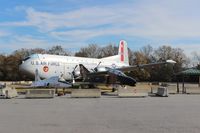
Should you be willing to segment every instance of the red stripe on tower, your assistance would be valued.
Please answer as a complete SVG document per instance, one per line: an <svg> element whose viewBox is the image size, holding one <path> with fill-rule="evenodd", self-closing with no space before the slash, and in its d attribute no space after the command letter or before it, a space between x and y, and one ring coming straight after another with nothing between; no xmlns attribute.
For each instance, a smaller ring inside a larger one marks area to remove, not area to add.
<svg viewBox="0 0 200 133"><path fill-rule="evenodd" d="M122 63L124 60L124 42L122 40L120 44L121 48L120 46L121 50L120 48L121 58Z"/></svg>

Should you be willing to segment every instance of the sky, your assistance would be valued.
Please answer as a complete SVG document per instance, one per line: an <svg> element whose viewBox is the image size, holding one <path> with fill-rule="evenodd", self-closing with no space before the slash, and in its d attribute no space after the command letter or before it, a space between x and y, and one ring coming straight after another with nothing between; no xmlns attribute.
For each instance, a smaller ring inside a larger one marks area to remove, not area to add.
<svg viewBox="0 0 200 133"><path fill-rule="evenodd" d="M123 39L127 41L129 47L133 50L137 50L146 45L150 45L156 48L163 45L168 45L177 48L182 48L187 55L191 57L191 53L195 51L200 54L200 7L199 9L200 1L198 0L0 0L0 53L4 53L8 54L13 52L15 50L23 48L41 48L48 49L56 45L60 45L68 51L77 51L82 47L86 46L89 44L97 44L100 46L105 46L111 43L117 46L120 40Z"/></svg>

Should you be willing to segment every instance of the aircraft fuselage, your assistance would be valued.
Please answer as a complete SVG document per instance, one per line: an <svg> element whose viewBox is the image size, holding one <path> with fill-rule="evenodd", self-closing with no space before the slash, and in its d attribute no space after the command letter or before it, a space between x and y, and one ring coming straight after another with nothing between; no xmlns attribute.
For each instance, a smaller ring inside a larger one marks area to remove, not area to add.
<svg viewBox="0 0 200 133"><path fill-rule="evenodd" d="M35 75L35 71L37 68L40 77L43 78L50 78L50 77L63 75L64 79L69 80L73 79L71 74L74 69L78 64L82 64L88 68L89 70L93 69L101 62L100 66L98 67L105 67L116 68L120 67L127 66L126 64L122 63L119 61L103 59L87 58L82 57L62 56L57 55L39 54L34 54L24 59L24 60L20 66L20 70L31 76L33 76ZM75 71L78 75L79 70Z"/></svg>

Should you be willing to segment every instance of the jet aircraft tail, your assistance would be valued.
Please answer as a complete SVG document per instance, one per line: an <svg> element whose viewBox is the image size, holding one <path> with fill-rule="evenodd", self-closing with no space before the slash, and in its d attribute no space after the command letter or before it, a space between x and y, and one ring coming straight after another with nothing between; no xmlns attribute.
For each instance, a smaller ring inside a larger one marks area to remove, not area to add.
<svg viewBox="0 0 200 133"><path fill-rule="evenodd" d="M116 55L108 57L102 58L104 60L110 60L119 62L123 63L128 66L129 66L129 62L128 51L127 42L125 40L121 40L119 44L118 55Z"/></svg>
<svg viewBox="0 0 200 133"><path fill-rule="evenodd" d="M80 70L80 74L84 80L86 76L86 75L91 72L84 66L85 65L79 64Z"/></svg>

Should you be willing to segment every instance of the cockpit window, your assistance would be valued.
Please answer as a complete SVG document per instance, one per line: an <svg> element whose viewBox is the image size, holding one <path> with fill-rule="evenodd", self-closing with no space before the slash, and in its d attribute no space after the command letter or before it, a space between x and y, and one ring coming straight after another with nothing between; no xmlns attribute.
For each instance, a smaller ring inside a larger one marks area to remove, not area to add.
<svg viewBox="0 0 200 133"><path fill-rule="evenodd" d="M38 54L33 54L29 56L22 60L25 61L31 58L32 59L39 58Z"/></svg>
<svg viewBox="0 0 200 133"><path fill-rule="evenodd" d="M39 55L37 54L33 54L29 57L34 58L39 58Z"/></svg>
<svg viewBox="0 0 200 133"><path fill-rule="evenodd" d="M22 60L25 61L29 59L30 59L30 57L26 57L26 58Z"/></svg>

